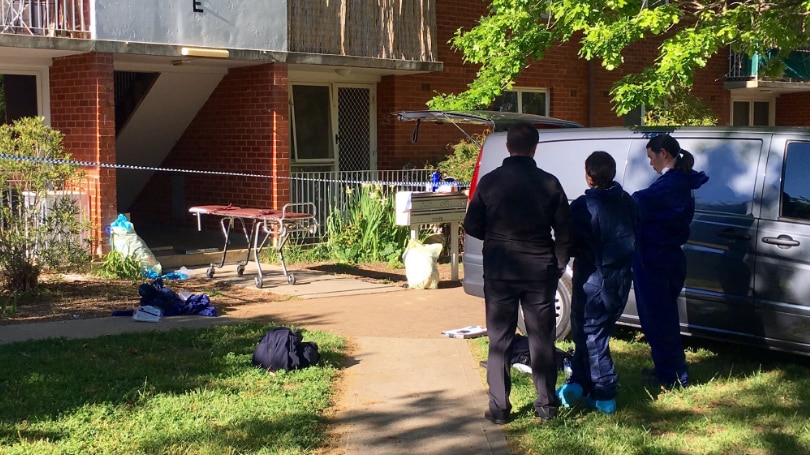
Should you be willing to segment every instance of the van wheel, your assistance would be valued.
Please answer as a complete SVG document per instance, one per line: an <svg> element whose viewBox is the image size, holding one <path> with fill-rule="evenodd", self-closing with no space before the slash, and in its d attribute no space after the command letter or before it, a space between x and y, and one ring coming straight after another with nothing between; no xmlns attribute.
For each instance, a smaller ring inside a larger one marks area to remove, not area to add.
<svg viewBox="0 0 810 455"><path fill-rule="evenodd" d="M571 311L572 281L568 275L564 275L559 281L555 298L556 324L556 340L559 341L565 340L570 335L571 329L570 321ZM527 335L522 307L521 306L518 316L518 329L522 335Z"/></svg>

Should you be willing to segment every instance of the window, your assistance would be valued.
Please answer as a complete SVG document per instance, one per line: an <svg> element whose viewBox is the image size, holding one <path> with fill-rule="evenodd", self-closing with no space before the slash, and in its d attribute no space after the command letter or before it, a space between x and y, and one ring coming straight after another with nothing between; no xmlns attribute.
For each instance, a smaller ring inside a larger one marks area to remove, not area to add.
<svg viewBox="0 0 810 455"><path fill-rule="evenodd" d="M38 111L37 88L37 76L33 75L7 74L0 73L0 123L8 124L22 117L33 117L39 115Z"/></svg>
<svg viewBox="0 0 810 455"><path fill-rule="evenodd" d="M694 168L707 174L710 178L703 186L694 192L696 208L702 211L738 215L750 215L753 209L754 191L759 160L763 144L759 139L707 139L679 138L680 146L694 155L695 161Z"/></svg>
<svg viewBox="0 0 810 455"><path fill-rule="evenodd" d="M334 157L334 149L332 140L330 90L329 85L292 85L292 117L293 155L296 162L307 161L332 161Z"/></svg>
<svg viewBox="0 0 810 455"><path fill-rule="evenodd" d="M694 169L705 172L710 178L706 183L694 192L696 209L700 211L731 215L750 216L754 206L754 200L756 173L763 144L761 140L733 138L724 139L677 137L681 147L691 153L695 158ZM648 158L644 152L648 139L638 139L631 148L623 185L628 192L647 187L657 177L650 167Z"/></svg>
<svg viewBox="0 0 810 455"><path fill-rule="evenodd" d="M732 126L772 126L772 104L770 100L736 100L732 102Z"/></svg>
<svg viewBox="0 0 810 455"><path fill-rule="evenodd" d="M532 114L547 116L549 111L548 108L548 98L546 90L532 89L519 89L515 90L504 91L501 95L496 98L488 109L505 112L512 112Z"/></svg>
<svg viewBox="0 0 810 455"><path fill-rule="evenodd" d="M623 121L623 125L628 127L639 126L643 126L644 124L646 113L646 109L643 105L637 107L625 115Z"/></svg>
<svg viewBox="0 0 810 455"><path fill-rule="evenodd" d="M810 173L810 143L795 142L788 145L784 165L784 174L780 212L782 217L798 219L810 221L810 181L807 177Z"/></svg>

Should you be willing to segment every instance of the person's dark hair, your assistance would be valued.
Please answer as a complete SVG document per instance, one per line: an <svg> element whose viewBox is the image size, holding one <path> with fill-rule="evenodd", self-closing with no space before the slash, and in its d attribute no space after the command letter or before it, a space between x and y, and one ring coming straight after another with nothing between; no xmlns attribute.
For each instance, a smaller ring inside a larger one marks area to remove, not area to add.
<svg viewBox="0 0 810 455"><path fill-rule="evenodd" d="M611 188L616 172L616 163L612 156L606 152L602 151L595 151L585 160L585 168L587 176L591 179L596 188L603 189Z"/></svg>
<svg viewBox="0 0 810 455"><path fill-rule="evenodd" d="M646 147L648 148L657 155L661 153L661 149L665 149L676 159L675 168L684 172L691 172L694 165L694 156L689 152L680 148L680 146L677 140L668 134L660 134L649 140Z"/></svg>
<svg viewBox="0 0 810 455"><path fill-rule="evenodd" d="M533 149L539 143L539 134L535 126L527 122L518 122L510 127L507 134L507 145L512 153L526 156L530 155Z"/></svg>

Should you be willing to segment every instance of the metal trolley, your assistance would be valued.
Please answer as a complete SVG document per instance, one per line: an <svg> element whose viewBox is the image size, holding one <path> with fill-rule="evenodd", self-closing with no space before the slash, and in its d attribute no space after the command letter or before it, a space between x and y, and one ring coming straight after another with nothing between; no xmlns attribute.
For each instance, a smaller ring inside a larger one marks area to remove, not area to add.
<svg viewBox="0 0 810 455"><path fill-rule="evenodd" d="M237 263L237 275L242 276L252 253L257 269L255 284L258 289L263 287L263 276L259 255L271 236L278 236L278 241L276 247L284 274L289 284L295 285L295 276L287 270L283 254L283 249L291 234L299 232L316 233L318 228L315 205L311 203L292 203L284 205L281 210L239 207L231 205L214 205L192 206L188 211L197 217L198 232L201 228L201 215L210 215L220 217L220 224L225 240L220 263L211 263L206 272L207 278L213 278L216 269L224 266L229 245L231 232L237 224L245 237L248 247L245 259Z"/></svg>

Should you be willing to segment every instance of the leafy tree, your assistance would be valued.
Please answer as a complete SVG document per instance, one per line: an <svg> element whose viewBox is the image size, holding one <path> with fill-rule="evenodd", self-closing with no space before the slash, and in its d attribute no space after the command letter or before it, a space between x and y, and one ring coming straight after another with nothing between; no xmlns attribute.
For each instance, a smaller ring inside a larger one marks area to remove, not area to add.
<svg viewBox="0 0 810 455"><path fill-rule="evenodd" d="M684 125L703 126L709 126L716 125L718 121L711 109L701 99L694 96L687 90L683 90L675 93L662 105L648 110L645 115L644 124L650 126Z"/></svg>
<svg viewBox="0 0 810 455"><path fill-rule="evenodd" d="M482 17L477 26L468 31L458 30L452 41L454 49L463 51L465 62L481 65L477 77L462 94L441 94L428 103L432 109L466 109L487 106L502 90L511 88L514 80L521 71L544 56L546 49L561 42L578 40L580 57L588 60L597 59L606 70L618 69L625 62L621 52L630 45L651 37L661 37L662 41L656 60L641 72L628 74L615 83L611 90L616 114L623 115L640 105L653 106L664 103L679 90L691 87L696 70L705 66L710 57L729 45L733 51L749 54L785 56L794 49L806 46L810 40L810 2L799 0L752 0L730 1L672 0L668 3L661 0L491 0L488 15ZM781 58L769 58L763 72L774 75L785 66Z"/></svg>

